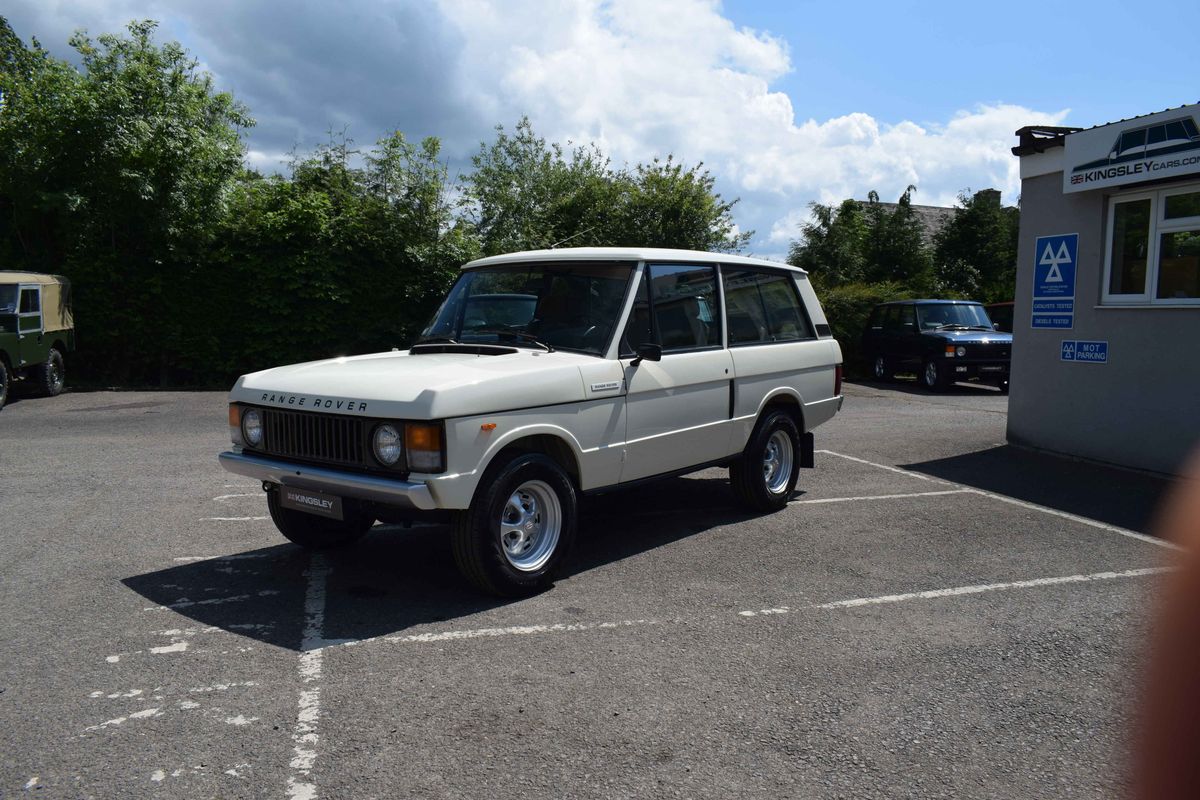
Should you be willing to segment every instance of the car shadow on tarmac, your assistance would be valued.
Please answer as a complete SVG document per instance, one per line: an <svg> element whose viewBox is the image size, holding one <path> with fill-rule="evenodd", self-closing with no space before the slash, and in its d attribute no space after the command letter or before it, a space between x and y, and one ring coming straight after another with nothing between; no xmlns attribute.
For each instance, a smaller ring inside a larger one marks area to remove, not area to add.
<svg viewBox="0 0 1200 800"><path fill-rule="evenodd" d="M1136 531L1148 533L1157 507L1170 484L1167 480L1151 475L1002 445L971 453L917 463L898 465L904 469Z"/></svg>
<svg viewBox="0 0 1200 800"><path fill-rule="evenodd" d="M367 536L349 548L312 554L290 543L184 563L124 579L123 584L155 604L188 617L201 626L217 628L282 648L303 650L303 634L314 600L312 585L313 565L324 565L324 641L360 640L396 635L414 627L452 621L520 601L483 596L462 580L451 556L448 525L418 524L408 528L400 525L377 525ZM708 473L581 499L579 535L567 568L567 577L724 525L749 519L753 516L738 508L725 473Z"/></svg>

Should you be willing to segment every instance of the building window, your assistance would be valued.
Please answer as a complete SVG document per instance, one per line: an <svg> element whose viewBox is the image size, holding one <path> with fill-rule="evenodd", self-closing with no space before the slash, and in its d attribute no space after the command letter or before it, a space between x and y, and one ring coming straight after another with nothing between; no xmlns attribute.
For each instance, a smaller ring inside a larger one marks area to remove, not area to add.
<svg viewBox="0 0 1200 800"><path fill-rule="evenodd" d="M1105 304L1138 303L1200 305L1200 186L1192 185L1136 195L1116 196L1110 200L1104 298Z"/></svg>

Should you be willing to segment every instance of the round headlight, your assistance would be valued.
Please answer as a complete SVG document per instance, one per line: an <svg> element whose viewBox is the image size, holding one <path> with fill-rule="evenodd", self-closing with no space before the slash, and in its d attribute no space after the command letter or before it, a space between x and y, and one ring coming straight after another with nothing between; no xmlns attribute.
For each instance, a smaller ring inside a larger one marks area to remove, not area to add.
<svg viewBox="0 0 1200 800"><path fill-rule="evenodd" d="M391 424L382 424L375 429L372 439L373 450L376 460L381 464L388 467L395 466L400 460L402 453L402 437L396 426Z"/></svg>
<svg viewBox="0 0 1200 800"><path fill-rule="evenodd" d="M962 346L958 346L956 350L957 357L964 357L966 354L966 349Z"/></svg>
<svg viewBox="0 0 1200 800"><path fill-rule="evenodd" d="M256 409L248 409L243 413L241 426L244 440L247 444L253 447L259 446L263 440L263 429L261 412Z"/></svg>

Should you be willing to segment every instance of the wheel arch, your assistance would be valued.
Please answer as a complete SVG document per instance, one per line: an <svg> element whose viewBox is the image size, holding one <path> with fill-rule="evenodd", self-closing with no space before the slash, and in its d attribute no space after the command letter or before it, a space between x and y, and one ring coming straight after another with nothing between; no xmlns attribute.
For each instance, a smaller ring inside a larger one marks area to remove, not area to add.
<svg viewBox="0 0 1200 800"><path fill-rule="evenodd" d="M761 403L755 424L769 411L777 409L782 410L790 415L801 433L807 432L804 422L803 400L795 390L788 388L781 388L767 395Z"/></svg>
<svg viewBox="0 0 1200 800"><path fill-rule="evenodd" d="M503 456L524 453L539 453L548 457L556 463L569 475L577 490L581 485L581 448L570 434L560 429L547 427L516 430L506 438L496 443L485 458L479 474L484 474L495 465L502 463Z"/></svg>

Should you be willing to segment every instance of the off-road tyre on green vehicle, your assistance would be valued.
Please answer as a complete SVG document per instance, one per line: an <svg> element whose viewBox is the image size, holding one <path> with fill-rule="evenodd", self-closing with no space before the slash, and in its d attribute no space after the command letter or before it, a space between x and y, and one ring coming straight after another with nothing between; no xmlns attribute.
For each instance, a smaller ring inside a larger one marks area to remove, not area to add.
<svg viewBox="0 0 1200 800"><path fill-rule="evenodd" d="M33 376L35 380L37 389L41 394L52 397L61 394L65 384L65 367L62 353L56 348L52 347L49 352L47 360L36 367Z"/></svg>
<svg viewBox="0 0 1200 800"><path fill-rule="evenodd" d="M742 454L730 467L730 478L735 493L742 504L754 511L771 512L783 509L794 492L800 470L800 435L794 419L786 411L775 409L767 412L760 418Z"/></svg>
<svg viewBox="0 0 1200 800"><path fill-rule="evenodd" d="M524 597L549 589L565 562L575 540L578 512L577 494L571 478L558 463L544 454L525 452L492 464L483 476L469 509L456 513L451 535L454 559L463 576L480 591L502 597Z"/></svg>
<svg viewBox="0 0 1200 800"><path fill-rule="evenodd" d="M7 400L10 387L10 375L6 365L3 360L0 360L0 410L2 410Z"/></svg>
<svg viewBox="0 0 1200 800"><path fill-rule="evenodd" d="M290 541L305 548L319 550L340 548L352 544L366 534L374 523L374 519L361 513L347 499L343 505L344 520L328 519L304 512L284 508L281 503L279 488L274 488L267 492L269 513L277 529Z"/></svg>

